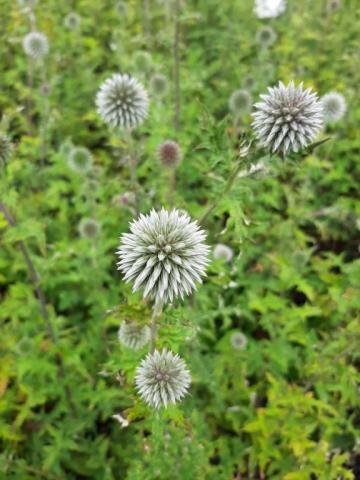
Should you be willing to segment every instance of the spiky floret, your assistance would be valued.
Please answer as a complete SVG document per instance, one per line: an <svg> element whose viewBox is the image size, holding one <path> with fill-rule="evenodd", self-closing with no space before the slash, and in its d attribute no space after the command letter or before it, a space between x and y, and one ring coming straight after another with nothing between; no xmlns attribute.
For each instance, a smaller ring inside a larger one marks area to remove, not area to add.
<svg viewBox="0 0 360 480"><path fill-rule="evenodd" d="M23 42L23 46L24 50L27 55L35 60L39 60L47 54L49 50L49 46L47 37L43 33L37 32L30 32L24 37Z"/></svg>
<svg viewBox="0 0 360 480"><path fill-rule="evenodd" d="M13 147L11 142L9 138L4 134L0 132L0 167L4 167L6 165L9 160L11 156Z"/></svg>
<svg viewBox="0 0 360 480"><path fill-rule="evenodd" d="M229 107L230 111L234 114L238 114L249 111L251 107L252 99L251 95L246 89L240 89L233 92L229 99Z"/></svg>
<svg viewBox="0 0 360 480"><path fill-rule="evenodd" d="M254 105L255 109L253 116L254 120L252 124L257 138L261 146L268 148L273 152L281 151L284 155L291 151L296 152L310 144L323 126L323 119L322 108L317 96L310 88L304 90L302 83L296 87L292 80L286 87L281 81L277 86L268 88L269 93L261 95L262 101Z"/></svg>
<svg viewBox="0 0 360 480"><path fill-rule="evenodd" d="M135 382L138 393L147 404L157 409L161 407L165 407L169 404L174 404L185 396L191 383L191 378L190 373L183 359L178 355L164 349L161 353L157 351L148 354L137 369L135 377Z"/></svg>
<svg viewBox="0 0 360 480"><path fill-rule="evenodd" d="M87 148L83 147L75 147L70 150L68 159L68 163L70 167L75 171L82 174L87 173L91 169L93 161L91 152Z"/></svg>
<svg viewBox="0 0 360 480"><path fill-rule="evenodd" d="M286 9L286 0L255 0L254 8L254 12L257 17L261 19L266 18L272 18L277 17L283 13Z"/></svg>
<svg viewBox="0 0 360 480"><path fill-rule="evenodd" d="M157 151L157 155L162 164L169 167L177 166L180 162L182 158L182 152L180 147L178 143L171 140L166 140L158 146Z"/></svg>
<svg viewBox="0 0 360 480"><path fill-rule="evenodd" d="M95 238L99 233L101 228L100 224L95 219L89 218L83 218L80 223L79 226L79 231L80 235L84 238L91 239Z"/></svg>
<svg viewBox="0 0 360 480"><path fill-rule="evenodd" d="M213 254L215 259L224 259L228 262L232 261L233 255L233 251L229 246L219 243L214 248Z"/></svg>
<svg viewBox="0 0 360 480"><path fill-rule="evenodd" d="M96 101L97 111L105 123L111 126L130 129L139 126L146 118L148 114L148 103L149 105L148 95L141 83L131 76L127 74L114 74L111 78L107 79L101 86L96 97Z"/></svg>
<svg viewBox="0 0 360 480"><path fill-rule="evenodd" d="M136 350L143 348L150 340L150 328L146 325L144 326L140 325L135 322L129 322L123 321L120 326L118 334L119 341L124 345L129 348Z"/></svg>
<svg viewBox="0 0 360 480"><path fill-rule="evenodd" d="M121 242L118 252L119 258L118 267L124 274L124 281L133 282L133 291L143 288L143 298L150 298L161 304L171 302L178 297L182 299L196 289L196 282L201 283L208 263L209 248L204 242L206 235L196 222L192 221L186 212L181 212L175 209L169 212L164 209L157 211L153 210L147 215L141 214L139 218L130 223L130 233L126 233L121 236Z"/></svg>
<svg viewBox="0 0 360 480"><path fill-rule="evenodd" d="M324 119L326 123L330 123L335 122L341 119L344 115L346 111L347 107L345 97L341 93L335 92L330 92L321 97L320 102L322 106L323 111Z"/></svg>
<svg viewBox="0 0 360 480"><path fill-rule="evenodd" d="M270 26L265 25L267 26L263 26L257 31L256 36L256 40L258 44L262 47L266 48L269 47L276 41L277 35L273 28Z"/></svg>
<svg viewBox="0 0 360 480"><path fill-rule="evenodd" d="M232 347L236 350L243 350L246 348L247 344L247 337L241 332L234 332L231 336L230 340Z"/></svg>

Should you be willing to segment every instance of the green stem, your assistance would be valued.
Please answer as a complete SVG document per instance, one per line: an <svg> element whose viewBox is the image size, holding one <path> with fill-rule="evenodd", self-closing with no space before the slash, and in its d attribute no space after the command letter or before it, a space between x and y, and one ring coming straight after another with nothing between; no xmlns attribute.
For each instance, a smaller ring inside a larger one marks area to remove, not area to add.
<svg viewBox="0 0 360 480"><path fill-rule="evenodd" d="M151 319L150 334L150 352L152 353L155 351L157 334L157 319L161 316L163 307L163 302L159 301L161 302L156 302L153 308L153 311Z"/></svg>

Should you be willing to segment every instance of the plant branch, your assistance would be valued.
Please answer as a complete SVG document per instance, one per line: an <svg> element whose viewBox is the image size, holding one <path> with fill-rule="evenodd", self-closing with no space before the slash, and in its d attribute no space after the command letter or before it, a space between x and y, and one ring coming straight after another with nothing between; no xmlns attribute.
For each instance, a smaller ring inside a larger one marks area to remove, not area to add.
<svg viewBox="0 0 360 480"><path fill-rule="evenodd" d="M152 354L155 350L157 333L157 319L161 316L163 307L163 302L159 302L155 303L151 319L150 334L150 351Z"/></svg>
<svg viewBox="0 0 360 480"><path fill-rule="evenodd" d="M175 23L174 28L174 43L173 47L174 65L174 80L175 84L174 93L175 111L174 116L174 128L176 132L179 131L180 125L180 61L180 0L175 0L174 11L174 19Z"/></svg>

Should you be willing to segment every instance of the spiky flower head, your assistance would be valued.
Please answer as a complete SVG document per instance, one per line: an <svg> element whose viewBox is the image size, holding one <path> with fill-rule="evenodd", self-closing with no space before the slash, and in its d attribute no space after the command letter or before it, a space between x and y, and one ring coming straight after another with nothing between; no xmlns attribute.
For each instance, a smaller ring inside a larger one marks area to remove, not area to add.
<svg viewBox="0 0 360 480"><path fill-rule="evenodd" d="M91 152L87 148L83 147L73 147L70 151L68 158L68 163L70 167L75 171L81 174L85 174L91 169L93 161Z"/></svg>
<svg viewBox="0 0 360 480"><path fill-rule="evenodd" d="M191 378L190 373L183 359L179 355L165 349L160 353L158 350L148 354L137 369L135 376L135 382L138 393L147 404L157 409L161 407L165 407L169 404L174 404L185 396L191 383Z"/></svg>
<svg viewBox="0 0 360 480"><path fill-rule="evenodd" d="M229 102L229 108L232 113L236 115L247 112L251 109L252 99L251 94L247 90L243 89L235 90L230 97Z"/></svg>
<svg viewBox="0 0 360 480"><path fill-rule="evenodd" d="M163 97L167 92L169 87L167 78L165 75L157 73L152 76L150 80L150 89L153 94L158 97Z"/></svg>
<svg viewBox="0 0 360 480"><path fill-rule="evenodd" d="M120 326L118 336L120 343L131 349L138 350L142 348L149 342L150 338L150 328L146 325L144 326L140 325L135 322L129 322L123 321Z"/></svg>
<svg viewBox="0 0 360 480"><path fill-rule="evenodd" d="M143 288L143 297L153 299L159 304L171 302L178 297L182 299L196 289L196 283L202 281L208 261L209 248L204 242L206 236L204 232L195 221L191 220L187 213L176 210L168 211L164 209L158 211L153 210L147 215L141 214L139 218L130 223L130 233L123 234L118 252L119 257L118 268L123 272L125 281L133 283L133 291Z"/></svg>
<svg viewBox="0 0 360 480"><path fill-rule="evenodd" d="M149 105L148 95L141 83L131 76L127 74L114 74L111 78L107 79L101 86L96 97L96 101L97 111L105 123L111 126L129 129L139 126L146 118L148 114L148 103Z"/></svg>
<svg viewBox="0 0 360 480"><path fill-rule="evenodd" d="M161 163L165 166L169 167L173 167L177 166L180 162L182 158L182 152L180 147L178 143L174 141L170 140L166 140L158 146L157 151L157 155Z"/></svg>
<svg viewBox="0 0 360 480"><path fill-rule="evenodd" d="M241 332L234 332L231 336L230 341L232 346L234 350L243 350L246 348L247 344L247 337Z"/></svg>
<svg viewBox="0 0 360 480"><path fill-rule="evenodd" d="M38 60L42 58L47 54L49 50L49 46L47 37L43 33L37 32L30 32L24 37L23 42L23 46L24 50L27 55L35 60Z"/></svg>
<svg viewBox="0 0 360 480"><path fill-rule="evenodd" d="M341 93L335 92L330 92L321 97L320 101L323 110L324 120L327 123L332 123L338 121L343 117L345 113L347 108L346 101L345 97Z"/></svg>
<svg viewBox="0 0 360 480"><path fill-rule="evenodd" d="M255 0L254 8L254 12L256 16L260 19L269 18L273 18L277 17L283 13L286 9L286 0Z"/></svg>
<svg viewBox="0 0 360 480"><path fill-rule="evenodd" d="M152 60L151 56L148 52L144 51L138 51L134 54L133 59L133 64L135 68L138 72L144 73L148 73L151 69L152 65Z"/></svg>
<svg viewBox="0 0 360 480"><path fill-rule="evenodd" d="M259 45L264 48L267 48L271 46L275 42L277 38L277 34L276 33L272 27L265 25L267 26L263 26L257 31L256 36L256 40Z"/></svg>
<svg viewBox="0 0 360 480"><path fill-rule="evenodd" d="M64 24L67 29L72 30L76 30L80 27L81 19L80 15L75 12L69 12L71 13L67 14L64 20Z"/></svg>
<svg viewBox="0 0 360 480"><path fill-rule="evenodd" d="M260 96L262 101L254 105L255 109L253 116L254 120L252 124L257 138L261 146L268 148L273 152L281 151L284 155L292 151L297 152L299 149L307 147L314 139L322 127L323 123L323 119L322 108L317 96L310 88L304 90L302 83L295 87L293 80L286 87L281 81L277 86L268 88L269 93Z"/></svg>
<svg viewBox="0 0 360 480"><path fill-rule="evenodd" d="M95 220L96 219L88 218L83 218L80 223L79 226L79 232L81 236L82 237L88 239L92 239L97 237L101 229L100 223Z"/></svg>
<svg viewBox="0 0 360 480"><path fill-rule="evenodd" d="M0 167L4 167L6 165L9 160L11 156L13 147L11 142L9 138L4 134L0 132Z"/></svg>
<svg viewBox="0 0 360 480"><path fill-rule="evenodd" d="M223 259L228 262L232 261L233 255L233 250L229 247L226 245L220 243L215 246L213 253L215 259Z"/></svg>

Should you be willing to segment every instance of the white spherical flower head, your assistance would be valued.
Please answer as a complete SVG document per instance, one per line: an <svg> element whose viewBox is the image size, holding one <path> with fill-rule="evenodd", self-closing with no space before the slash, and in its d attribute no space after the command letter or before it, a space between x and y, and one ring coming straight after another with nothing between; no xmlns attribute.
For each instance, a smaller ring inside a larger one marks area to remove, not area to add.
<svg viewBox="0 0 360 480"><path fill-rule="evenodd" d="M236 332L231 335L230 341L233 348L233 349L238 350L243 350L246 348L247 344L247 337L241 332Z"/></svg>
<svg viewBox="0 0 360 480"><path fill-rule="evenodd" d="M323 126L323 118L322 107L316 94L309 88L304 90L302 84L296 87L292 81L286 86L281 82L275 87L268 87L269 93L260 96L262 101L254 105L255 109L253 116L254 120L252 124L257 138L261 146L268 148L273 152L282 152L284 156L290 151L296 152L303 148L307 147L314 139Z"/></svg>
<svg viewBox="0 0 360 480"><path fill-rule="evenodd" d="M4 134L0 132L0 167L6 165L9 160L11 156L13 147L11 142L9 138Z"/></svg>
<svg viewBox="0 0 360 480"><path fill-rule="evenodd" d="M31 32L25 36L23 40L23 46L24 50L27 55L35 60L38 60L42 58L47 54L49 50L49 46L47 38L43 33L37 32Z"/></svg>
<svg viewBox="0 0 360 480"><path fill-rule="evenodd" d="M286 8L286 0L255 0L254 8L254 12L257 17L261 19L268 18L274 18L280 15L285 12Z"/></svg>
<svg viewBox="0 0 360 480"><path fill-rule="evenodd" d="M69 166L75 171L81 174L87 173L91 169L93 161L91 153L87 148L83 147L75 147L70 150L68 160Z"/></svg>
<svg viewBox="0 0 360 480"><path fill-rule="evenodd" d="M346 111L347 107L345 97L341 94L337 92L329 92L323 96L320 100L322 107L323 111L324 119L326 123L332 123L340 120L344 115Z"/></svg>
<svg viewBox="0 0 360 480"><path fill-rule="evenodd" d="M226 245L220 243L215 246L213 254L215 259L223 259L228 262L232 261L233 255L233 250L229 247Z"/></svg>
<svg viewBox="0 0 360 480"><path fill-rule="evenodd" d="M142 348L149 342L150 338L150 328L147 326L143 326L139 325L135 322L129 322L123 321L120 326L118 336L120 343L131 349L138 350Z"/></svg>
<svg viewBox="0 0 360 480"><path fill-rule="evenodd" d="M96 97L96 101L97 111L105 123L111 126L131 129L136 127L143 123L148 114L148 103L149 105L148 95L141 83L131 76L127 74L114 74L111 78L107 79L101 86Z"/></svg>
<svg viewBox="0 0 360 480"><path fill-rule="evenodd" d="M201 283L208 263L209 248L204 242L206 235L196 222L191 220L187 213L179 211L175 209L170 212L163 209L159 211L152 210L149 215L142 215L130 224L130 233L123 234L118 252L120 259L117 266L124 274L124 281L133 282L133 291L143 288L143 298L149 298L160 304L172 302L178 297L182 299L196 289L196 283Z"/></svg>
<svg viewBox="0 0 360 480"><path fill-rule="evenodd" d="M251 107L252 99L251 94L247 90L243 89L235 90L230 97L229 102L229 107L230 111L234 114L238 114L249 111Z"/></svg>
<svg viewBox="0 0 360 480"><path fill-rule="evenodd" d="M135 382L138 393L147 404L157 409L161 407L165 407L169 404L174 404L185 396L191 383L191 377L185 363L178 354L175 354L165 349L161 353L158 351L148 354L137 369L135 376Z"/></svg>

